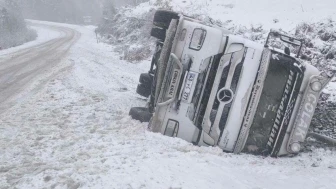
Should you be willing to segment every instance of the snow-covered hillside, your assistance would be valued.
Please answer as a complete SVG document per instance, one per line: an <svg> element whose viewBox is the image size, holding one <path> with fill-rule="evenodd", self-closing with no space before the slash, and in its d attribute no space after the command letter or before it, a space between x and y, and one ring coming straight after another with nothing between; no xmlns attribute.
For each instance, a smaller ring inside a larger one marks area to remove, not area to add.
<svg viewBox="0 0 336 189"><path fill-rule="evenodd" d="M325 0L321 1L317 0L296 0L294 1L288 0L214 0L151 0L150 2L143 4L136 9L134 13L140 13L154 7L159 7L161 6L166 7L190 16L209 16L214 19L232 23L232 26L239 26L262 25L265 29L276 28L280 28L286 31L292 31L301 22L312 22L310 23L318 22L322 20L330 18L335 19L336 17L336 12L334 11L335 1L333 0Z"/></svg>

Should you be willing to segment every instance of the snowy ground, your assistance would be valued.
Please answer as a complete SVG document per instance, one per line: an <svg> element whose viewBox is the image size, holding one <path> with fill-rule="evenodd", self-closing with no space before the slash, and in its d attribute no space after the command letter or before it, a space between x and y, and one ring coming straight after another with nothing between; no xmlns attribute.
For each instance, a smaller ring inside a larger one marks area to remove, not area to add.
<svg viewBox="0 0 336 189"><path fill-rule="evenodd" d="M135 92L139 73L147 71L149 64L149 60L139 64L133 64L120 60L118 55L113 52L110 46L101 43L97 44L95 40L94 27L64 25L75 29L81 33L81 38L72 48L67 59L62 62L63 66L72 65L71 69L61 73L49 82L35 95L17 104L6 112L0 115L0 188L5 189L9 188L28 189L32 188L73 189L81 188L85 189L136 188L210 188L303 188L321 189L336 188L336 152L316 149L309 153L305 153L293 158L266 158L248 155L235 155L224 153L218 148L197 147L179 139L170 138L146 131L147 125L133 120L128 116L128 111L131 106L141 106L145 103ZM36 28L40 32L44 31Z"/></svg>

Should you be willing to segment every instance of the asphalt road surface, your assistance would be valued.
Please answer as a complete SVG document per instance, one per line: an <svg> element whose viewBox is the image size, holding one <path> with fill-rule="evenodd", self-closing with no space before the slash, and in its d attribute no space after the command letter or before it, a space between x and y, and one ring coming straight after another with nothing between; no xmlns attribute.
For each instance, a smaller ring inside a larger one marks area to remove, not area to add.
<svg viewBox="0 0 336 189"><path fill-rule="evenodd" d="M57 31L60 35L56 38L38 45L11 53L4 56L0 56L0 113L2 113L14 105L18 101L25 97L19 97L20 93L28 89L28 94L38 90L42 86L35 86L32 88L31 84L37 80L41 80L39 85L45 83L41 77L44 74L49 71L60 62L63 61L72 45L80 38L80 33L75 30L69 28L57 26L52 26L41 24L31 24L32 26L45 28ZM43 79L47 82L47 77Z"/></svg>

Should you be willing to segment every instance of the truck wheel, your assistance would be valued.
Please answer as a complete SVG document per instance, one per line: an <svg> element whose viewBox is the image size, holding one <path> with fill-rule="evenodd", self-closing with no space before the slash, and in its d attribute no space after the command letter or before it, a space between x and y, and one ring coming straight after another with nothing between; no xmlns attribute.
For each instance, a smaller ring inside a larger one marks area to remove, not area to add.
<svg viewBox="0 0 336 189"><path fill-rule="evenodd" d="M152 116L152 115L148 110L148 108L142 107L133 107L132 109L131 107L129 114L132 118L133 119L137 120L141 122L149 122Z"/></svg>
<svg viewBox="0 0 336 189"><path fill-rule="evenodd" d="M151 36L156 38L162 41L164 41L166 36L166 30L161 28L155 27L153 27L151 31Z"/></svg>
<svg viewBox="0 0 336 189"><path fill-rule="evenodd" d="M141 84L150 85L152 85L152 78L149 73L142 73L140 76L139 81Z"/></svg>
<svg viewBox="0 0 336 189"><path fill-rule="evenodd" d="M179 19L178 13L170 11L164 10L157 10L154 16L153 24L156 26L158 26L165 29L168 29L171 21L173 19Z"/></svg>
<svg viewBox="0 0 336 189"><path fill-rule="evenodd" d="M141 84L140 83L137 87L137 88L136 92L140 95L147 98L150 96L151 92L151 85Z"/></svg>

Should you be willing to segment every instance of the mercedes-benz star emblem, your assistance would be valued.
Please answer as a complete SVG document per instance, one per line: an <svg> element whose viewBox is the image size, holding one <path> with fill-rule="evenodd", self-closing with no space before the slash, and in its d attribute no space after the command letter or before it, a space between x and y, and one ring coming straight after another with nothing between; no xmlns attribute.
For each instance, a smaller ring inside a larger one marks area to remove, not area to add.
<svg viewBox="0 0 336 189"><path fill-rule="evenodd" d="M233 94L232 90L228 89L222 89L218 92L217 96L218 100L222 102L227 103L231 102L233 98Z"/></svg>

